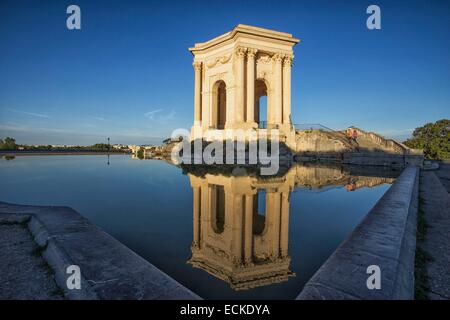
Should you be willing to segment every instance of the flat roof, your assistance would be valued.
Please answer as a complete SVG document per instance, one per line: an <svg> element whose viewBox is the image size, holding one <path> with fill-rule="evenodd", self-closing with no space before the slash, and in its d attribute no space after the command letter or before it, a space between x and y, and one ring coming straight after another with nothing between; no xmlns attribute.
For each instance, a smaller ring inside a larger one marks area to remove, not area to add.
<svg viewBox="0 0 450 320"><path fill-rule="evenodd" d="M284 32L257 27L242 24L238 24L235 28L228 32L205 42L196 43L193 47L189 48L189 51L200 51L211 47L221 43L228 40L233 39L236 35L240 34L244 34L251 35L283 41L289 42L295 44L301 41L295 38L291 34Z"/></svg>

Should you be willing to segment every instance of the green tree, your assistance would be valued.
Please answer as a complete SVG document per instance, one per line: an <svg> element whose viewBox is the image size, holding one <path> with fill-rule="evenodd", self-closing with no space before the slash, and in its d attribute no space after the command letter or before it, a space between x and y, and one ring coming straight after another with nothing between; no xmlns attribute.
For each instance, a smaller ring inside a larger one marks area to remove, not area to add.
<svg viewBox="0 0 450 320"><path fill-rule="evenodd" d="M4 140L0 140L0 149L9 150L13 150L17 149L17 146L14 138L8 137L7 136Z"/></svg>
<svg viewBox="0 0 450 320"><path fill-rule="evenodd" d="M97 150L109 150L109 145L104 143L99 143L92 145L92 147L90 148Z"/></svg>
<svg viewBox="0 0 450 320"><path fill-rule="evenodd" d="M144 159L144 153L145 151L143 147L139 147L141 148L137 151L137 157L140 159Z"/></svg>
<svg viewBox="0 0 450 320"><path fill-rule="evenodd" d="M439 160L446 159L450 159L450 119L442 119L432 123L428 123L421 127L415 129L413 133L413 137L404 142L404 144L411 148L420 149L424 149L424 157L427 159L435 159Z"/></svg>

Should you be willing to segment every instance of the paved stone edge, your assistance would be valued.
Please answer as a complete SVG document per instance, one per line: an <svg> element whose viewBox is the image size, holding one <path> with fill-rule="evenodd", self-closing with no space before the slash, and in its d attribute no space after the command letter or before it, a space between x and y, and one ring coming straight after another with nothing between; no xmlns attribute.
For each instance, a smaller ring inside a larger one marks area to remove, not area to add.
<svg viewBox="0 0 450 320"><path fill-rule="evenodd" d="M55 280L68 299L105 299L109 300L120 299L130 300L141 299L176 299L197 300L202 298L186 288L105 232L91 223L74 210L68 207L19 205L0 202L0 220L21 222L26 221L29 229L38 245L42 248L42 255L55 273ZM81 290L68 290L66 284L67 276L66 269L69 265L78 265L81 270Z"/></svg>
<svg viewBox="0 0 450 320"><path fill-rule="evenodd" d="M420 244L421 249L431 258L427 259L425 265L427 277L427 286L426 290L429 299L434 300L450 300L450 276L448 272L450 263L450 243L447 241L450 234L450 195L441 180L435 172L429 171L421 172L420 197L422 201L422 208L427 229L423 240Z"/></svg>
<svg viewBox="0 0 450 320"><path fill-rule="evenodd" d="M416 241L416 231L419 183L419 168L412 166L406 168L389 189L370 211L363 220L314 275L307 283L296 299L300 300L359 299L406 300L414 298L414 265ZM381 270L381 289L369 290L366 285L369 275L366 268L371 265L378 265Z"/></svg>

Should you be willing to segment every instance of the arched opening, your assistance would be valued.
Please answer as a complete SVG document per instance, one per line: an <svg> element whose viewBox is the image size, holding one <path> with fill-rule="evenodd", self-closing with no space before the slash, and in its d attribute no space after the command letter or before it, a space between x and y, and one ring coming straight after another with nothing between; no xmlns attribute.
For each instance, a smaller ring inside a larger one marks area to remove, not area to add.
<svg viewBox="0 0 450 320"><path fill-rule="evenodd" d="M260 96L258 103L259 105L259 118L257 121L258 124L261 124L261 127L267 127L263 124L266 123L267 123L267 96Z"/></svg>
<svg viewBox="0 0 450 320"><path fill-rule="evenodd" d="M211 127L217 129L224 129L226 121L226 85L224 81L220 80L213 85L212 94L212 99L211 122Z"/></svg>
<svg viewBox="0 0 450 320"><path fill-rule="evenodd" d="M266 211L266 190L264 189L259 189L257 193L254 198L253 209L253 234L257 235L261 235L263 232L265 227Z"/></svg>
<svg viewBox="0 0 450 320"><path fill-rule="evenodd" d="M219 185L212 185L210 191L211 189L210 199L211 209L210 207L211 219L212 227L215 232L219 234L224 231L225 215L225 194L224 187Z"/></svg>
<svg viewBox="0 0 450 320"><path fill-rule="evenodd" d="M255 121L258 125L258 127L263 129L267 128L268 112L268 93L267 86L264 80L258 78L255 82L255 112L254 110L255 117Z"/></svg>

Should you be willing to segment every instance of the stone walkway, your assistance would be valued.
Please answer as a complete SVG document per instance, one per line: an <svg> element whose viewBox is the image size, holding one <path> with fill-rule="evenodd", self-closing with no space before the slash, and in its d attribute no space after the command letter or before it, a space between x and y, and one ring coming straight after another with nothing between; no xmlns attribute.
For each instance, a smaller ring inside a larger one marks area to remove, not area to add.
<svg viewBox="0 0 450 320"><path fill-rule="evenodd" d="M9 221L0 221L0 288L0 300L9 299L33 299L38 300L47 299L63 299L62 291L60 291L56 284L51 270L40 254L40 251L27 227L25 223L16 223Z"/></svg>
<svg viewBox="0 0 450 320"><path fill-rule="evenodd" d="M114 300L121 299L126 300L155 299L196 300L202 299L105 232L91 223L76 211L68 207L56 206L37 206L8 204L0 201L0 299L61 299L59 298L91 300L95 299ZM77 290L67 288L66 281L68 276L66 270L69 265L78 265L81 271L81 289Z"/></svg>
<svg viewBox="0 0 450 320"><path fill-rule="evenodd" d="M437 176L440 180L443 185L450 194L450 163L440 163L440 169L436 171L434 171Z"/></svg>
<svg viewBox="0 0 450 320"><path fill-rule="evenodd" d="M439 171L421 171L420 192L421 205L424 212L425 220L428 226L422 246L423 249L432 257L432 261L428 261L426 266L427 270L429 290L428 295L429 299L450 299L450 196L438 177L445 180L445 177L450 177L450 166L442 166Z"/></svg>

